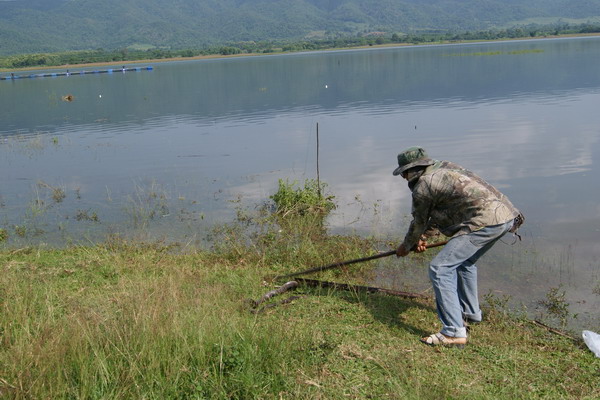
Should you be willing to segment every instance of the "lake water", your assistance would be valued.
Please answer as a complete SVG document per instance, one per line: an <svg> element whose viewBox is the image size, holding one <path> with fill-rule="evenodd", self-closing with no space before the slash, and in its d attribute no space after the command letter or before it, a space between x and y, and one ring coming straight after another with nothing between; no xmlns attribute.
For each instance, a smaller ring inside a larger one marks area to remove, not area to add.
<svg viewBox="0 0 600 400"><path fill-rule="evenodd" d="M160 63L150 71L0 81L0 225L10 236L2 245L95 243L114 233L149 239L165 238L197 246L214 223L232 220L237 206L263 203L276 191L278 179L302 180L316 177L316 129L319 125L320 175L339 206L328 222L332 231L403 237L410 211L410 193L402 179L392 176L398 152L412 145L424 146L433 158L451 160L473 170L501 189L526 216L522 242L500 244L480 262L481 294L510 295L515 303L523 303L532 315L541 312L536 305L553 287L565 292L572 313L580 314L575 323L592 329L600 327L600 75L600 38L574 38L495 43L372 49ZM425 266L389 259L379 264L375 284L424 290L429 286Z"/></svg>

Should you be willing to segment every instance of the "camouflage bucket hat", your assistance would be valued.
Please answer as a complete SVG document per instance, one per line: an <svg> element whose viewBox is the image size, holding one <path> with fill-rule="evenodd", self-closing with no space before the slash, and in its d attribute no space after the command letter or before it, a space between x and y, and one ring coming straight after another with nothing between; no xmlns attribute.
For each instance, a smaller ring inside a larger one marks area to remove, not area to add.
<svg viewBox="0 0 600 400"><path fill-rule="evenodd" d="M399 166L393 171L393 175L396 176L401 174L405 171L414 167L423 166L427 166L432 165L436 162L433 159L429 158L426 152L423 148L419 147L412 147L407 149L401 153L397 157Z"/></svg>

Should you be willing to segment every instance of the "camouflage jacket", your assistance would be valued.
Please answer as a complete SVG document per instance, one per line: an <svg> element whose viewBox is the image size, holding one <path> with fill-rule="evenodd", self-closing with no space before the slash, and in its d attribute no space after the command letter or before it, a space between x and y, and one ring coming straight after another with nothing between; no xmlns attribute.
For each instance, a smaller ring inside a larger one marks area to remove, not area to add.
<svg viewBox="0 0 600 400"><path fill-rule="evenodd" d="M404 240L404 246L408 249L412 248L426 231L437 230L449 237L469 233L485 227L505 223L517 217L520 213L513 205L508 198L491 185L473 173L456 164L446 161L438 161L433 165L427 167L421 176L409 182L409 186L412 192L412 213L413 219Z"/></svg>

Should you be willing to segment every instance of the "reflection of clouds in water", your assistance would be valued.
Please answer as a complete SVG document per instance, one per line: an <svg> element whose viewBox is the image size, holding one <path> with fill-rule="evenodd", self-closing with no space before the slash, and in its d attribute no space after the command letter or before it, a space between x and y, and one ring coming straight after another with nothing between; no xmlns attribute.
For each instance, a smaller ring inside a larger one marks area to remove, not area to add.
<svg viewBox="0 0 600 400"><path fill-rule="evenodd" d="M398 178L389 180L384 178L379 181L377 179L382 173L386 172L391 175L386 169L357 177L357 181L332 185L332 190L338 201L338 209L328 221L333 228L341 229L346 228L382 230L391 230L395 231L404 229L398 221L402 221L410 212L411 206L411 194L404 180Z"/></svg>
<svg viewBox="0 0 600 400"><path fill-rule="evenodd" d="M451 160L467 167L490 181L498 181L529 177L548 177L587 171L593 168L593 145L598 142L598 123L597 112L592 111L598 101L598 95L584 95L578 102L567 107L563 104L493 104L480 107L476 112L470 111L467 116L462 110L452 110L451 115L442 110L436 110L435 114L451 127L454 120L461 121L461 127L468 129L474 127L473 131L464 133L452 140L431 140L427 145L432 156ZM578 126L578 132L572 132L572 126ZM581 121L588 121L583 127Z"/></svg>
<svg viewBox="0 0 600 400"><path fill-rule="evenodd" d="M389 149L382 155L381 143L377 141L376 136L364 136L358 140L357 146L352 146L354 150L344 152L349 170L344 172L339 180L330 184L332 191L338 200L338 211L329 221L331 225L337 228L343 228L347 222L357 221L352 224L363 228L375 217L386 225L391 221L398 220L410 212L411 196L405 181L400 177L391 175L396 165L396 153L401 150Z"/></svg>
<svg viewBox="0 0 600 400"><path fill-rule="evenodd" d="M586 155L584 151L576 158L571 160L567 160L563 165L559 165L557 169L559 173L557 175L562 175L574 173L581 172L589 171L592 163L592 156L589 152ZM586 150L585 148L582 150Z"/></svg>
<svg viewBox="0 0 600 400"><path fill-rule="evenodd" d="M535 121L538 126L537 137L532 138L531 147L536 147L537 152L530 157L536 165L532 170L542 176L556 176L587 171L593 169L593 145L598 142L598 126L596 106L599 100L597 95L584 95L576 102L549 106L540 110L543 114ZM572 130L577 126L577 131Z"/></svg>

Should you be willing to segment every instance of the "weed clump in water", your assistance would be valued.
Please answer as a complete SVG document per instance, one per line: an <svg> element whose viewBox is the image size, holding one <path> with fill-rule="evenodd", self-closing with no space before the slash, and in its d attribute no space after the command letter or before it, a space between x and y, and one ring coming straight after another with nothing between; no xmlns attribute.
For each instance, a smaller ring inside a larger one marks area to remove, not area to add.
<svg viewBox="0 0 600 400"><path fill-rule="evenodd" d="M565 328L570 317L577 318L577 314L571 314L569 310L569 304L566 300L566 293L563 289L561 292L561 286L556 288L551 288L546 295L546 299L539 302L539 304L547 310L550 316L558 320L561 327Z"/></svg>
<svg viewBox="0 0 600 400"><path fill-rule="evenodd" d="M278 181L279 186L277 192L269 197L274 201L276 208L276 213L281 216L315 214L325 216L331 211L337 207L332 199L336 198L332 195L322 196L327 185L312 179L305 180L304 187L295 188L297 181L290 183L287 179Z"/></svg>
<svg viewBox="0 0 600 400"><path fill-rule="evenodd" d="M272 201L256 209L237 208L237 222L215 227L209 237L213 251L221 257L238 263L242 259L245 265L256 265L267 268L278 274L285 274L312 266L328 264L342 260L362 257L366 254L371 254L377 246L374 240L355 236L329 235L326 222L329 213L336 208L332 195L323 193L327 184L308 179L303 186L297 187L297 182L291 183L287 180L279 180L279 187L276 193L269 197ZM361 266L355 265L351 269L341 268L331 272L333 276L351 271L354 277L358 278L369 265L365 264Z"/></svg>

